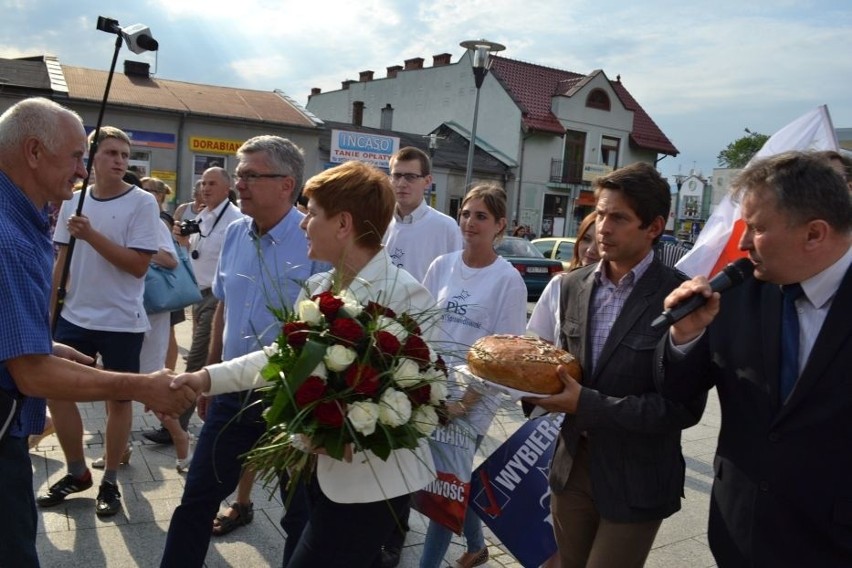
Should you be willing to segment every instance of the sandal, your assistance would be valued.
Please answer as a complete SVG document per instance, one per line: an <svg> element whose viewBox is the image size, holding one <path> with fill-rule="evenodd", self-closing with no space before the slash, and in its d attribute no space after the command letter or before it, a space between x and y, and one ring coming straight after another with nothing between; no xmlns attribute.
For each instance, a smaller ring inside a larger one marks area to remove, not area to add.
<svg viewBox="0 0 852 568"><path fill-rule="evenodd" d="M212 534L215 536L222 536L227 534L239 527L250 524L253 520L253 503L250 503L246 506L236 502L230 503L230 508L237 513L237 517L231 517L226 514L221 513L216 516L213 525Z"/></svg>
<svg viewBox="0 0 852 568"><path fill-rule="evenodd" d="M455 563L455 568L470 568L484 564L489 560L489 552L487 547L479 551L473 552L465 552Z"/></svg>

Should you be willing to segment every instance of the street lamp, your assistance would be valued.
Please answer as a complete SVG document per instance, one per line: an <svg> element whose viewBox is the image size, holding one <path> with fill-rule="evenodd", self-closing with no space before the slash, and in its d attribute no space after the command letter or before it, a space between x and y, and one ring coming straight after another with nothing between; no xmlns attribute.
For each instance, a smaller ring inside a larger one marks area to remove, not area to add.
<svg viewBox="0 0 852 568"><path fill-rule="evenodd" d="M505 50L505 46L501 44L483 40L470 40L461 42L460 46L470 51L476 90L475 103L468 155L465 179L465 191L470 186L472 179L472 173L475 145L480 94L480 90L491 63L490 54Z"/></svg>
<svg viewBox="0 0 852 568"><path fill-rule="evenodd" d="M428 204L432 207L432 198L436 191L436 185L434 179L434 164L431 163L434 159L434 156L438 147L438 141L441 137L438 136L438 134L433 132L433 133L423 136L424 138L428 138L428 151L430 159L430 173L432 174L432 182L427 191L428 195Z"/></svg>

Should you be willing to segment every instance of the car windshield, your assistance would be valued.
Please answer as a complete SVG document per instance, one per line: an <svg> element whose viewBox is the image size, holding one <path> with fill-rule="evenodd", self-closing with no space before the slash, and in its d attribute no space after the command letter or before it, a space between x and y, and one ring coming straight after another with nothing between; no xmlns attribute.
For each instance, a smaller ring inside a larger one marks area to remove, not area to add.
<svg viewBox="0 0 852 568"><path fill-rule="evenodd" d="M505 237L495 246L495 250L500 256L517 257L521 257L544 258L544 256L538 249L525 239L513 237Z"/></svg>

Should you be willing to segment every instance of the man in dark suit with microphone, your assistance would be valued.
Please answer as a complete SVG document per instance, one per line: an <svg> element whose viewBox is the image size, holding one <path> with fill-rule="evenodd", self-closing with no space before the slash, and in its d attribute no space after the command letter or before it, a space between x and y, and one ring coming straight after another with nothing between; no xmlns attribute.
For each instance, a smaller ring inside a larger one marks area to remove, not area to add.
<svg viewBox="0 0 852 568"><path fill-rule="evenodd" d="M721 404L722 421L714 467L715 471L708 532L710 547L721 568L745 566L852 566L852 312L852 207L845 181L815 153L786 153L755 162L734 183L746 228L739 245L754 263L754 276L719 298L701 276L683 284L666 298L665 305L668 309L699 293L709 299L704 305L674 324L658 348L661 393L673 400L686 400L716 385Z"/></svg>
<svg viewBox="0 0 852 568"><path fill-rule="evenodd" d="M561 344L579 360L583 370L582 385L562 371L563 392L543 399L526 399L550 411L566 413L550 469L551 505L561 567L566 568L591 566L614 567L642 566L663 519L680 509L685 468L680 449L681 430L698 422L706 399L704 391L684 403L664 399L657 391L654 380L654 349L665 331L652 329L649 324L660 313L665 296L683 281L683 276L656 259L652 247L661 235L672 202L668 185L650 164L636 162L595 180L596 232L601 262L564 275L561 284Z"/></svg>

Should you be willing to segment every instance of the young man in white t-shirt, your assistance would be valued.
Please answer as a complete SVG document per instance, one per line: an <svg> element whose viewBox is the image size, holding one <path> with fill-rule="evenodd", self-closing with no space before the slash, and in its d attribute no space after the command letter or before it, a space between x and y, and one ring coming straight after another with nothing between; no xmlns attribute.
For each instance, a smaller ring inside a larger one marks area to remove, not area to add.
<svg viewBox="0 0 852 568"><path fill-rule="evenodd" d="M383 243L394 264L404 269L421 282L431 262L440 255L459 250L463 247L461 232L455 220L429 206L424 199L425 191L432 185L431 160L427 154L415 147L403 147L390 160L390 179L397 199L393 218L385 234Z"/></svg>
<svg viewBox="0 0 852 568"><path fill-rule="evenodd" d="M100 356L107 370L138 372L141 347L149 324L143 305L144 279L151 257L157 249L157 231L160 225L158 204L152 195L122 179L127 170L130 151L130 140L124 132L114 127L101 127L97 148L92 157L96 181L86 192L81 215L76 214L81 192L62 205L53 239L60 249L54 270L54 292L59 286L72 235L76 239L66 284L67 294L62 305L54 308L59 311L54 330L54 338L96 358ZM92 476L86 464L83 448L83 425L75 402L49 399L48 403L69 473L36 500L40 507L49 507L61 503L67 495L92 487ZM132 420L132 401L107 401L105 472L96 501L96 513L100 516L112 516L122 508L117 484L117 469L127 446Z"/></svg>

